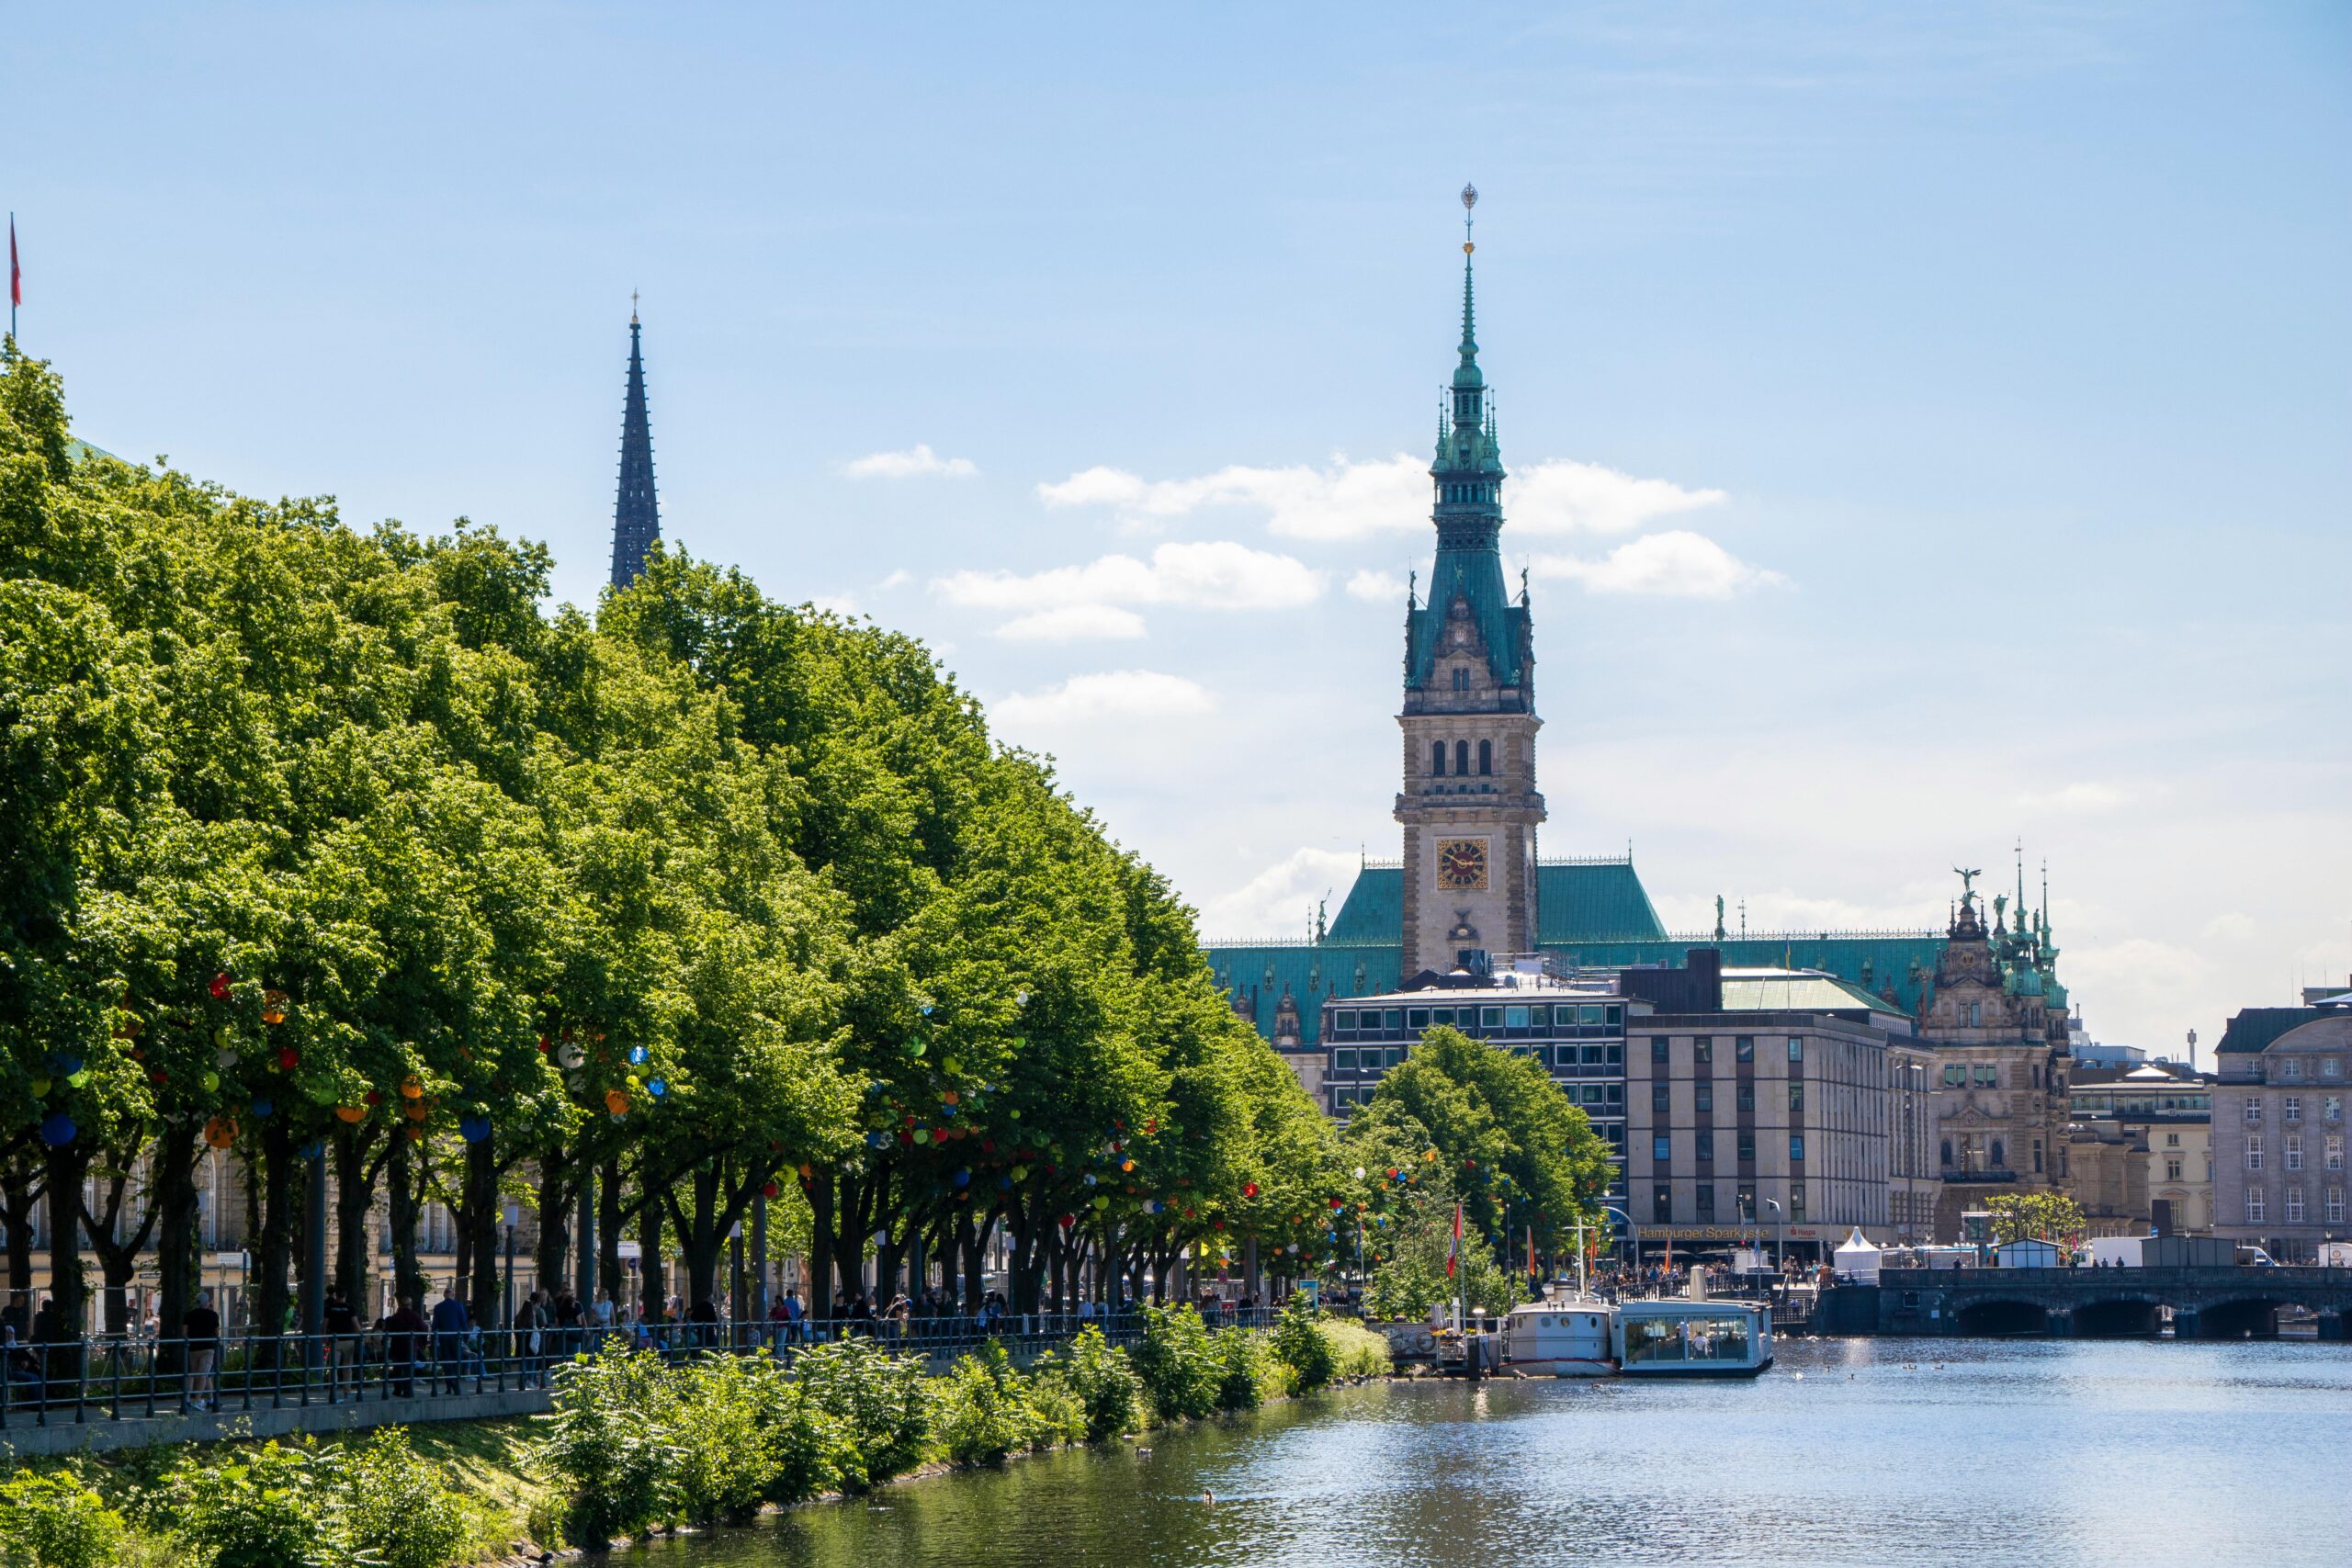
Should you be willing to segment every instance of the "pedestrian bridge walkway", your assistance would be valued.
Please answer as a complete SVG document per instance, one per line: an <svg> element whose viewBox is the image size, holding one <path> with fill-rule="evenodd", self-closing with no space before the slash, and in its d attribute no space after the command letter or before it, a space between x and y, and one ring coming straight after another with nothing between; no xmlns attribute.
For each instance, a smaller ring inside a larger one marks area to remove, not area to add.
<svg viewBox="0 0 2352 1568"><path fill-rule="evenodd" d="M1817 1333L1935 1336L2033 1335L2051 1337L2149 1337L2160 1333L2167 1319L2177 1338L2232 1339L2277 1337L2284 1318L2313 1319L2318 1338L2346 1340L2352 1310L2352 1269L2234 1266L2139 1269L1884 1269L1876 1285L1841 1285L1825 1292L1815 1316Z"/></svg>

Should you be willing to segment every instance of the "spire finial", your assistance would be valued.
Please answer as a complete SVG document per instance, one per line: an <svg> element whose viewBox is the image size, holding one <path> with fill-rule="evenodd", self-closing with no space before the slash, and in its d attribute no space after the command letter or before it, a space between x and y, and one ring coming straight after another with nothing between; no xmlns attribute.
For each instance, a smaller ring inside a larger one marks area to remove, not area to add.
<svg viewBox="0 0 2352 1568"><path fill-rule="evenodd" d="M631 297L632 304L632 312L631 322L632 326L639 325L639 296L638 291L633 288Z"/></svg>

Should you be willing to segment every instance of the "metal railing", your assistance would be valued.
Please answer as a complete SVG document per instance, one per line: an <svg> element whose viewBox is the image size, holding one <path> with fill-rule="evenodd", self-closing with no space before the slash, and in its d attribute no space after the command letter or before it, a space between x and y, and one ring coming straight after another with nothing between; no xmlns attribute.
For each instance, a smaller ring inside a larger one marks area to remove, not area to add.
<svg viewBox="0 0 2352 1568"><path fill-rule="evenodd" d="M1066 1343L1090 1326L1123 1346L1142 1337L1142 1313L1108 1307L1090 1313L956 1314L808 1319L768 1322L719 1321L483 1328L449 1333L417 1327L376 1328L355 1334L227 1335L217 1340L109 1336L46 1343L0 1342L0 1429L27 1423L41 1426L417 1399L464 1399L549 1388L554 1367L619 1340L677 1360L706 1353L773 1354L787 1360L812 1345L859 1337L898 1354L931 1358L961 1355L993 1341L1022 1359ZM1273 1309L1227 1307L1203 1314L1212 1328L1270 1326Z"/></svg>

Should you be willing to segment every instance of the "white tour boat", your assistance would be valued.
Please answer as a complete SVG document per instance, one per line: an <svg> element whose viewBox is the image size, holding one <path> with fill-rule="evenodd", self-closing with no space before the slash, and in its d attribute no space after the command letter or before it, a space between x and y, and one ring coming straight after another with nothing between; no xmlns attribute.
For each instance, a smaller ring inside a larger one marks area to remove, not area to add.
<svg viewBox="0 0 2352 1568"><path fill-rule="evenodd" d="M1582 1296L1561 1301L1527 1303L1512 1309L1504 1326L1504 1354L1510 1367L1532 1374L1563 1377L1608 1376L1754 1377L1771 1366L1774 1360L1770 1307L1734 1301L1672 1298L1607 1303Z"/></svg>

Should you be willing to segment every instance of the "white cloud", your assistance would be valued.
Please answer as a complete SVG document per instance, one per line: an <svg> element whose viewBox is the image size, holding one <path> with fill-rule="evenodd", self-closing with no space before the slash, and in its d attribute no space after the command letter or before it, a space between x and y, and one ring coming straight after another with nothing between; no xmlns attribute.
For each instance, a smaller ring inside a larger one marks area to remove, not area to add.
<svg viewBox="0 0 2352 1568"><path fill-rule="evenodd" d="M968 607L1026 612L1071 605L1163 604L1221 609L1272 609L1297 607L1320 596L1324 575L1288 556L1261 551L1228 540L1162 544L1148 562L1125 554L1109 555L1084 565L1058 568L1026 576L1002 570L957 572L933 581L932 588L949 603Z"/></svg>
<svg viewBox="0 0 2352 1568"><path fill-rule="evenodd" d="M1262 468L1235 465L1198 477L1148 481L1131 472L1097 465L1061 482L1038 485L1038 495L1049 506L1107 505L1116 509L1125 524L1156 526L1212 506L1242 506L1264 511L1274 535L1329 542L1426 529L1431 502L1427 459L1402 454L1362 463L1336 454L1328 467ZM1662 517L1718 503L1725 498L1721 490L1690 490L1665 479L1636 478L1601 465L1552 458L1516 471L1505 489L1509 525L1525 534L1627 534Z"/></svg>
<svg viewBox="0 0 2352 1568"><path fill-rule="evenodd" d="M1345 583L1345 592L1352 597L1373 603L1400 603L1408 591L1408 582L1392 573L1363 569L1352 574Z"/></svg>
<svg viewBox="0 0 2352 1568"><path fill-rule="evenodd" d="M1787 584L1782 574L1744 564L1713 540L1688 531L1671 530L1633 540L1599 559L1556 555L1533 556L1530 565L1535 575L1572 579L1599 592L1710 598L1722 599L1752 588Z"/></svg>
<svg viewBox="0 0 2352 1568"><path fill-rule="evenodd" d="M861 607L852 596L837 595L817 595L808 602L818 610L829 612L843 618L854 618L861 614Z"/></svg>
<svg viewBox="0 0 2352 1568"><path fill-rule="evenodd" d="M2203 936L2210 940L2241 943L2253 942L2259 933L2255 922L2242 912L2229 911L2216 916L2207 921L2201 929Z"/></svg>
<svg viewBox="0 0 2352 1568"><path fill-rule="evenodd" d="M888 592L904 586L913 580L911 573L902 568L890 571L877 585L878 591Z"/></svg>
<svg viewBox="0 0 2352 1568"><path fill-rule="evenodd" d="M976 465L967 457L942 458L926 444L919 444L908 450L877 452L851 460L842 466L843 475L854 479L901 479L930 476L956 478L976 477L978 472Z"/></svg>
<svg viewBox="0 0 2352 1568"><path fill-rule="evenodd" d="M1209 692L1196 682L1179 676L1142 669L1079 675L1035 693L1013 694L992 704L991 713L1002 723L1048 726L1083 724L1094 721L1198 716L1213 712L1216 704Z"/></svg>
<svg viewBox="0 0 2352 1568"><path fill-rule="evenodd" d="M1239 887L1207 900L1201 912L1201 928L1204 937L1236 939L1276 933L1292 936L1306 936L1313 906L1329 893L1333 897L1329 913L1333 916L1358 872L1358 853L1303 848L1257 874Z"/></svg>
<svg viewBox="0 0 2352 1568"><path fill-rule="evenodd" d="M998 627L993 635L1011 641L1064 642L1090 639L1135 639L1146 636L1144 619L1130 610L1104 604L1069 604L1042 610L1017 618Z"/></svg>
<svg viewBox="0 0 2352 1568"><path fill-rule="evenodd" d="M2077 782L2049 792L2019 794L2016 804L2029 810L2077 813L2092 813L2110 810L2131 800L2129 793L2114 786L2095 782Z"/></svg>

